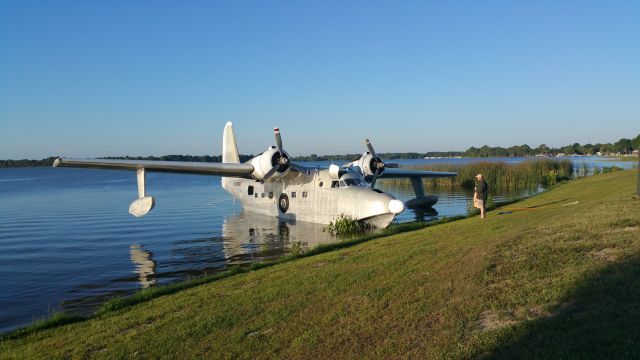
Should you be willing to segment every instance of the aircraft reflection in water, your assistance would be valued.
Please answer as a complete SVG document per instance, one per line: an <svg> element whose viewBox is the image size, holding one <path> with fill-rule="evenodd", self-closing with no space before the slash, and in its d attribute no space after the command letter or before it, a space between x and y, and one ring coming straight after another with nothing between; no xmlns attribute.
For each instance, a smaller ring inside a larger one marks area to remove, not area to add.
<svg viewBox="0 0 640 360"><path fill-rule="evenodd" d="M241 211L238 215L227 217L223 223L222 230L224 241L223 246L225 257L229 263L233 264L249 260L255 260L256 255L263 259L277 256L288 251L295 246L303 248L312 248L320 244L332 242L337 240L328 232L323 231L323 225L301 221L292 221L245 211Z"/></svg>
<svg viewBox="0 0 640 360"><path fill-rule="evenodd" d="M132 244L130 247L130 257L135 267L135 271L138 275L140 284L143 289L157 284L156 273L156 261L152 259L153 254L151 252L144 250L142 246L137 244Z"/></svg>
<svg viewBox="0 0 640 360"><path fill-rule="evenodd" d="M139 288L147 288L171 281L177 281L226 270L229 266L274 259L290 252L292 248L298 246L303 250L336 240L329 232L322 232L324 225L300 221L290 221L245 211L224 217L221 234L197 238L187 238L174 241L168 253L163 256L156 254L154 260L154 253L146 249L144 244L131 244L129 248L129 259L133 266L134 275L110 279L105 283L86 283L69 292L74 296L59 303L65 313L77 315L88 315L104 302L117 296L125 296Z"/></svg>
<svg viewBox="0 0 640 360"><path fill-rule="evenodd" d="M134 244L130 245L130 258L135 268L137 280L143 289L167 280L178 280L186 277L197 276L226 269L229 265L237 265L276 258L289 252L296 245L302 249L312 248L320 244L337 241L330 233L323 231L324 225L299 221L291 221L240 210L240 213L224 217L220 235L201 238L183 239L174 242L170 251L171 256L160 262L162 270L157 272L158 263L153 258L153 253L145 249L142 245Z"/></svg>
<svg viewBox="0 0 640 360"><path fill-rule="evenodd" d="M222 176L222 187L239 200L245 210L293 221L298 220L323 224L327 224L342 216L365 222L380 228L387 227L397 215L405 210L405 203L391 195L375 188L377 179L392 178L409 178L416 197L407 201L406 206L413 207L433 206L437 201L437 196L425 196L422 177L450 177L458 174L451 172L421 171L398 169L398 164L387 164L379 158L368 139L364 140L368 151L358 158L341 166L332 165L328 168L302 166L291 161L288 153L284 150L279 128L274 129L276 146L269 146L264 152L241 164L232 123L228 122L224 128L222 146L222 163L203 163L160 161L130 160L78 159L57 158L52 166L137 170L138 198L129 205L129 212L136 217L145 216L154 206L155 200L146 194L145 171L188 173Z"/></svg>
<svg viewBox="0 0 640 360"><path fill-rule="evenodd" d="M420 207L412 209L414 213L415 217L415 221L424 222L432 220L437 219L438 213L434 208L430 207Z"/></svg>

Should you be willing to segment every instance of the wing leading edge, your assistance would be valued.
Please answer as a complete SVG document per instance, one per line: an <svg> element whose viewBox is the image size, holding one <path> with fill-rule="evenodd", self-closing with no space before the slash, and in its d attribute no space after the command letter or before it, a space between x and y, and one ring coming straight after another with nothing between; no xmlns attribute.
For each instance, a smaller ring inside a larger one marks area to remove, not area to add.
<svg viewBox="0 0 640 360"><path fill-rule="evenodd" d="M195 162L162 161L144 160L127 160L93 159L57 158L52 165L56 167L89 168L103 169L124 170L135 171L139 169L145 169L146 171L157 172L187 173L209 175L246 178L250 178L253 171L253 165L246 163L217 163Z"/></svg>

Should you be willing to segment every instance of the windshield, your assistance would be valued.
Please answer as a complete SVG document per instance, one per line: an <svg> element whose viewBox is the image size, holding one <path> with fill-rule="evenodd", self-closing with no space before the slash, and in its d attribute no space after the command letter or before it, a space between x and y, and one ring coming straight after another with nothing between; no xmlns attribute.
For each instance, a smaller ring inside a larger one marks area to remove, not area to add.
<svg viewBox="0 0 640 360"><path fill-rule="evenodd" d="M349 178L342 181L340 182L343 183L344 183L346 187L353 186L359 186L360 184L360 180L358 179Z"/></svg>

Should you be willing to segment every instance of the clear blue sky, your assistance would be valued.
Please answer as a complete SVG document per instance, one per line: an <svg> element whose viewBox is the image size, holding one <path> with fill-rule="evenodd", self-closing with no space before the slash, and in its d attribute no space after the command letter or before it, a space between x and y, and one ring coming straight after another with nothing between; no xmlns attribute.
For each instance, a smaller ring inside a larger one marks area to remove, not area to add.
<svg viewBox="0 0 640 360"><path fill-rule="evenodd" d="M273 142L272 127L280 126L286 149L293 155L364 152L363 138L369 137L378 151L409 151L456 150L486 144L497 146L608 142L640 134L640 1L307 1L50 1L0 0L0 158L40 158L51 155L76 156L189 154L220 154L222 128L227 120L234 121L241 153L257 153Z"/></svg>

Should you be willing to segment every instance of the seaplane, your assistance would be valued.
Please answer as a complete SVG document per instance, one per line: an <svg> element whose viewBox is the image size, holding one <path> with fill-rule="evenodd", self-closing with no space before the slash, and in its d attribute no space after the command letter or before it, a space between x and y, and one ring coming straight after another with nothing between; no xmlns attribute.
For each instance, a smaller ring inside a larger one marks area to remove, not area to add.
<svg viewBox="0 0 640 360"><path fill-rule="evenodd" d="M386 228L397 215L403 212L406 206L417 207L433 206L437 201L437 197L425 195L422 178L457 176L456 172L417 171L399 168L398 164L386 163L377 155L370 141L365 139L367 151L359 158L340 166L333 164L327 168L306 166L292 161L284 148L279 128L274 129L276 145L271 145L262 153L241 164L233 124L229 122L224 126L221 163L208 163L167 161L58 158L53 163L54 167L113 169L136 171L138 196L129 206L129 213L139 218L150 212L155 207L155 199L146 192L146 172L168 172L222 176L221 186L241 203L246 211L272 216L291 221L302 221L327 224L342 216L367 223L373 227ZM386 178L410 178L416 197L406 203L375 187L377 180Z"/></svg>

